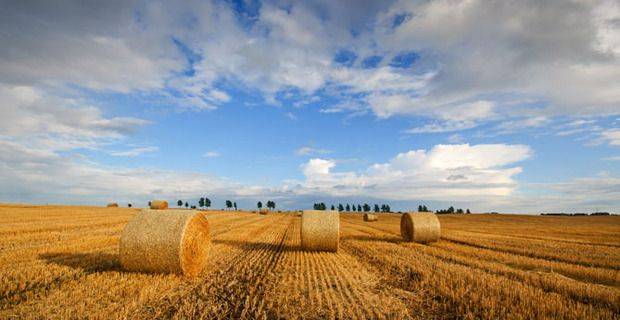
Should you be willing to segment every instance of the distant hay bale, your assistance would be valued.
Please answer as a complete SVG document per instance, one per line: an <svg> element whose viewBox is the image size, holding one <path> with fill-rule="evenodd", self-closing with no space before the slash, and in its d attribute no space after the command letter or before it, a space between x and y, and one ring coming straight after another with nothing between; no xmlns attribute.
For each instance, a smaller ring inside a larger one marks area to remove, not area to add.
<svg viewBox="0 0 620 320"><path fill-rule="evenodd" d="M150 205L150 209L157 210L163 210L168 209L168 202L164 200L153 200Z"/></svg>
<svg viewBox="0 0 620 320"><path fill-rule="evenodd" d="M116 203L109 203L108 202L107 207L118 207L120 206Z"/></svg>
<svg viewBox="0 0 620 320"><path fill-rule="evenodd" d="M313 251L324 251L337 252L339 245L339 227L340 217L337 211L308 210L304 210L301 219L301 245L304 250Z"/></svg>
<svg viewBox="0 0 620 320"><path fill-rule="evenodd" d="M259 213L262 215L267 215L269 212L269 210L267 209L260 209Z"/></svg>
<svg viewBox="0 0 620 320"><path fill-rule="evenodd" d="M377 221L378 220L378 216L377 215L365 213L363 216L363 220L367 222Z"/></svg>
<svg viewBox="0 0 620 320"><path fill-rule="evenodd" d="M136 215L125 227L120 238L119 253L121 265L125 270L152 273L175 273L193 277L199 274L206 264L210 245L210 231L209 224L204 213L195 211L175 210L151 210L145 209Z"/></svg>
<svg viewBox="0 0 620 320"><path fill-rule="evenodd" d="M402 237L407 241L421 243L427 243L439 241L441 227L438 219L436 215L432 213L406 213L402 215L400 227Z"/></svg>

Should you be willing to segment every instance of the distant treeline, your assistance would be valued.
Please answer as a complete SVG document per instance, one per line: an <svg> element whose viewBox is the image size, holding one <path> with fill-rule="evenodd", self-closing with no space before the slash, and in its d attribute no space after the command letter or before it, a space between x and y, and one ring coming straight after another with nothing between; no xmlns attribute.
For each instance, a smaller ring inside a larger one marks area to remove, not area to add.
<svg viewBox="0 0 620 320"><path fill-rule="evenodd" d="M586 213L542 213L539 215L546 216L593 216L608 216L611 214L608 212L596 212L588 214Z"/></svg>

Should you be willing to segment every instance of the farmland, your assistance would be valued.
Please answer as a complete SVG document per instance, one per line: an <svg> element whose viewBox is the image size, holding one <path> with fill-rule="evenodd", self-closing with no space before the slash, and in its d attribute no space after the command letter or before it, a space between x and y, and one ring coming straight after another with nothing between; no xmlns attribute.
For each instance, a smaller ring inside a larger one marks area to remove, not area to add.
<svg viewBox="0 0 620 320"><path fill-rule="evenodd" d="M300 218L293 214L275 214L262 215L245 212L209 211L207 215L211 225L212 245L208 265L199 277L191 280L175 275L130 273L121 270L118 255L118 240L124 225L137 213L137 209L66 206L36 206L2 205L0 211L0 318L225 318L443 318L512 318L617 319L620 312L620 217L549 217L514 215L441 215L442 239L430 245L401 242L398 214L380 214L377 222L364 222L360 214L341 214L341 249L336 253L300 251Z"/></svg>

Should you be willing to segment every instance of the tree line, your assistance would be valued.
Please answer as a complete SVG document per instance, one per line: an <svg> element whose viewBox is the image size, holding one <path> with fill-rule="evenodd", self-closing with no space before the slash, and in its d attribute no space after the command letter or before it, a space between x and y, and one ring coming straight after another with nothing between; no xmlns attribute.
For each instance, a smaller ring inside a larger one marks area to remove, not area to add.
<svg viewBox="0 0 620 320"><path fill-rule="evenodd" d="M346 205L340 204L336 205L332 204L329 210L337 210L340 212L369 212L373 211L378 213L381 212L388 213L386 212L391 212L391 207L387 204L383 204L380 206L376 203L372 208L369 204L365 203L363 204L344 204ZM318 203L314 203L313 208L315 210L327 210L327 206L323 201Z"/></svg>

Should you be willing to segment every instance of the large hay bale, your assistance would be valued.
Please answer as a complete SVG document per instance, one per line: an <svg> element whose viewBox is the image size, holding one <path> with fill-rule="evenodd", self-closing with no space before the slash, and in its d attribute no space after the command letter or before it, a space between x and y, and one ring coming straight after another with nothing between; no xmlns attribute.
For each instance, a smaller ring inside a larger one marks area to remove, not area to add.
<svg viewBox="0 0 620 320"><path fill-rule="evenodd" d="M377 221L378 220L378 216L377 215L365 213L363 216L363 220L367 222Z"/></svg>
<svg viewBox="0 0 620 320"><path fill-rule="evenodd" d="M304 210L301 219L301 245L304 250L315 251L324 251L337 252L339 245L339 227L340 217L338 211Z"/></svg>
<svg viewBox="0 0 620 320"><path fill-rule="evenodd" d="M432 213L404 213L401 218L401 236L407 241L421 243L429 243L438 241L440 237L440 230L441 228L440 223L436 215Z"/></svg>
<svg viewBox="0 0 620 320"><path fill-rule="evenodd" d="M116 203L109 203L108 202L107 207L118 207L120 206Z"/></svg>
<svg viewBox="0 0 620 320"><path fill-rule="evenodd" d="M168 202L164 200L153 200L150 205L150 209L157 210L163 210L168 209Z"/></svg>
<svg viewBox="0 0 620 320"><path fill-rule="evenodd" d="M201 271L206 264L210 245L210 231L209 224L204 213L195 211L175 210L151 210L145 209L139 213L125 226L120 239L119 257L122 267L129 271L164 273L175 273L193 277Z"/></svg>
<svg viewBox="0 0 620 320"><path fill-rule="evenodd" d="M267 209L260 209L259 213L262 215L267 215L269 212L269 210Z"/></svg>

